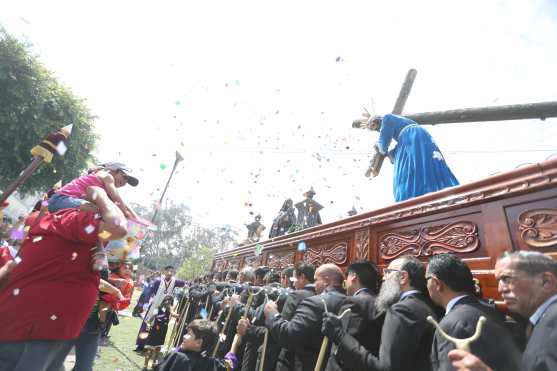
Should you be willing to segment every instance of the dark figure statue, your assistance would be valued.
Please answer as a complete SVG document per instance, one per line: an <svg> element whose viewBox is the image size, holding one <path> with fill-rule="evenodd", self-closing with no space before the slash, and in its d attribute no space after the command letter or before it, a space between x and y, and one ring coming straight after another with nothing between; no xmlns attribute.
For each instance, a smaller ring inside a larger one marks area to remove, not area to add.
<svg viewBox="0 0 557 371"><path fill-rule="evenodd" d="M294 205L298 210L297 229L299 230L312 227L318 225L322 224L321 218L319 212L322 208L324 207L314 200L313 201L313 196L316 194L312 186L311 189L303 194L306 199Z"/></svg>
<svg viewBox="0 0 557 371"><path fill-rule="evenodd" d="M288 199L284 201L284 202L277 216L274 220L269 234L269 238L280 236L286 234L290 232L294 229L296 221L296 217L292 199Z"/></svg>
<svg viewBox="0 0 557 371"><path fill-rule="evenodd" d="M247 238L245 242L247 243L258 242L264 229L266 228L261 222L260 224L261 216L259 214L255 216L255 221L251 223L246 225L246 226L248 230L248 234Z"/></svg>

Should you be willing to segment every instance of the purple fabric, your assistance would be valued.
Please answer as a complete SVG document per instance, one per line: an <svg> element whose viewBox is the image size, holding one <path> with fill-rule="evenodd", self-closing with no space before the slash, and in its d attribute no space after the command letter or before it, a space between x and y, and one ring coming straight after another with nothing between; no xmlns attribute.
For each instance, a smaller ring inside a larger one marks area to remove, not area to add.
<svg viewBox="0 0 557 371"><path fill-rule="evenodd" d="M238 365L238 360L235 354L231 352L229 352L225 355L225 359L229 360L232 364L232 370L236 370Z"/></svg>

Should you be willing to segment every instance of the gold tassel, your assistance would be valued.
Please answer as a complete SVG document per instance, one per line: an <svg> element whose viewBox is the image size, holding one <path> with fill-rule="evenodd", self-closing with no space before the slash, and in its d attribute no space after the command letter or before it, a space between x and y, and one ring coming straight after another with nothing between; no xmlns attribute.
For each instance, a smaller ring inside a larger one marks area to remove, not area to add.
<svg viewBox="0 0 557 371"><path fill-rule="evenodd" d="M53 153L46 149L40 145L36 145L38 146L33 147L31 151L31 154L36 157L42 157L45 162L49 163L52 161L53 157Z"/></svg>

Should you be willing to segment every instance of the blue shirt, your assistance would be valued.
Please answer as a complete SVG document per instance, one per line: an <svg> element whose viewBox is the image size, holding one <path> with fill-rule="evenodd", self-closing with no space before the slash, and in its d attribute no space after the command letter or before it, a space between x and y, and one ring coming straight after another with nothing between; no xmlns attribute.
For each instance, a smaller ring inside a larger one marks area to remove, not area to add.
<svg viewBox="0 0 557 371"><path fill-rule="evenodd" d="M529 319L530 323L534 326L537 325L537 324L545 312L551 304L557 301L557 294L552 296L548 299L541 305L538 308L534 313Z"/></svg>
<svg viewBox="0 0 557 371"><path fill-rule="evenodd" d="M412 294L416 293L420 293L420 291L418 290L410 290L402 293L400 298L399 301L400 301L406 297Z"/></svg>
<svg viewBox="0 0 557 371"><path fill-rule="evenodd" d="M459 300L470 295L463 295L455 297L448 302L446 308L446 314L450 312L454 306L458 303Z"/></svg>

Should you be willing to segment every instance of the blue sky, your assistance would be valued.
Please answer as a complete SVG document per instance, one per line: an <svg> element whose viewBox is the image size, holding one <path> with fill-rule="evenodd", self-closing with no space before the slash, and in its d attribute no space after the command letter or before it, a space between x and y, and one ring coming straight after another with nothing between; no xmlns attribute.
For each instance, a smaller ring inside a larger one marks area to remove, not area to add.
<svg viewBox="0 0 557 371"><path fill-rule="evenodd" d="M359 117L364 105L382 114L391 110L407 70L416 67L418 74L405 113L557 100L557 4L552 0L513 1L202 1L68 1L46 2L24 0L1 6L0 23L11 33L29 40L47 68L86 101L97 118L96 127L102 139L95 153L102 162L117 159L130 164L142 182L138 188L124 192L126 198L149 205L159 197L178 149L185 157L166 196L170 199L186 203L202 224L234 224L240 231L259 212L268 228L285 198L302 199L302 193L313 186L317 193L315 199L325 206L321 216L325 222L337 220L354 206L361 212L392 204L392 166L386 163L379 177L371 181L363 176L377 134L350 128L351 121ZM456 124L428 127L462 184L527 163L538 162L557 152L557 119L489 123Z"/></svg>

